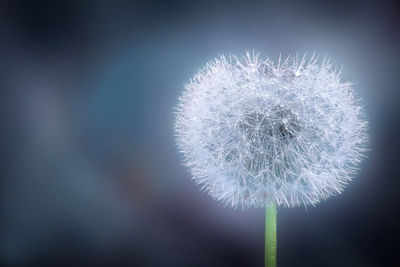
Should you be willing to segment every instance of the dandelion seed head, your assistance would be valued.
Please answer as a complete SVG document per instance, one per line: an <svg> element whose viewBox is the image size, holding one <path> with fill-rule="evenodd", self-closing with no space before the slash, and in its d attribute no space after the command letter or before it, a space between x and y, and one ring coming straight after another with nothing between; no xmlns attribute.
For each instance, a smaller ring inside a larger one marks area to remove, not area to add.
<svg viewBox="0 0 400 267"><path fill-rule="evenodd" d="M356 172L365 151L367 121L362 115L362 107L352 88L350 83L342 81L341 73L336 70L326 57L319 61L314 55L308 60L297 57L289 57L275 64L268 58L261 60L258 55L247 53L242 58L222 56L207 64L188 82L176 108L175 132L179 149L184 154L184 164L189 168L194 180L214 198L228 205L241 207L276 205L290 206L313 205L333 195L341 193Z"/></svg>

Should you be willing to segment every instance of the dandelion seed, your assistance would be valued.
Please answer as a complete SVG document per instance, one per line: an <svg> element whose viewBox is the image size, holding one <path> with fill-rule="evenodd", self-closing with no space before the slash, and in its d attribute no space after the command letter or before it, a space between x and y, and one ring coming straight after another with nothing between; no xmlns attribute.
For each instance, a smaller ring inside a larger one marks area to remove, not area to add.
<svg viewBox="0 0 400 267"><path fill-rule="evenodd" d="M222 56L208 63L187 84L176 108L176 118L175 129L178 146L184 157L184 163L190 170L194 180L214 198L228 205L245 207L256 206L286 206L313 205L333 195L341 193L346 185L351 181L364 154L367 137L366 131L367 121L363 118L360 101L355 95L350 83L342 81L340 73L336 71L327 58L318 61L314 55L306 62L305 58L289 57L276 65L268 58L261 60L259 56L246 53L245 57Z"/></svg>

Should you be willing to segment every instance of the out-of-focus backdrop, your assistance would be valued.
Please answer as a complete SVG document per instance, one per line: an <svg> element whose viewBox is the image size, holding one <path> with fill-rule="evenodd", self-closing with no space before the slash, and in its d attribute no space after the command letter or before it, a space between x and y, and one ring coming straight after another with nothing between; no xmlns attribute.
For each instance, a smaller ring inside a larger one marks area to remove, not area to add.
<svg viewBox="0 0 400 267"><path fill-rule="evenodd" d="M0 236L0 266L263 266L264 224L264 209L237 210L223 206L200 191L181 164L182 156L177 152L173 134L173 108L185 82L205 63L220 54L241 54L248 50L254 50L273 59L298 52L328 54L339 68L342 64L346 79L353 82L363 100L370 123L370 155L362 164L362 169L342 195L331 198L315 207L278 210L278 266L396 266L399 205L400 171L399 157L400 145L400 12L396 1L235 1L231 2L203 1L0 1L0 115L1 119Z"/></svg>

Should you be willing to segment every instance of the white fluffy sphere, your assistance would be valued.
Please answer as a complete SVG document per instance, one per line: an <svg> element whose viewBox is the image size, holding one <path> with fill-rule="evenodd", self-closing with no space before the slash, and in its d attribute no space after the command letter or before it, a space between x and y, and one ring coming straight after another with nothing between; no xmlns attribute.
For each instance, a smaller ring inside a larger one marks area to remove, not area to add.
<svg viewBox="0 0 400 267"><path fill-rule="evenodd" d="M258 56L248 54L241 58L223 56L210 62L193 77L187 84L176 108L176 118L175 129L178 145L185 158L185 164L190 170L194 180L213 197L235 207L278 205L293 206L315 204L332 195L341 193L356 171L365 151L367 121L361 115L362 110L359 99L355 97L350 83L341 81L341 76L325 58L319 61L313 56L308 62L290 57L275 64L269 59L261 60Z"/></svg>

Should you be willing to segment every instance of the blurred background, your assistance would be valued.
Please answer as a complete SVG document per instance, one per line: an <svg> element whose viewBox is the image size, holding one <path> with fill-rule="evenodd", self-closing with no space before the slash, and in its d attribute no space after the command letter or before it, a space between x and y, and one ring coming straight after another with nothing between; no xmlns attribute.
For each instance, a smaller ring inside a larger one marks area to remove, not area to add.
<svg viewBox="0 0 400 267"><path fill-rule="evenodd" d="M5 1L0 1L0 115L1 119L0 236L0 266L263 266L264 240L264 212L263 208L246 210L227 208L200 191L181 164L182 156L177 152L173 134L173 109L186 81L208 61L220 54L240 54L252 49L275 60L282 54L309 53L328 54L339 67L343 65L346 80L355 82L354 87L363 99L370 122L370 152L358 175L341 196L331 198L315 207L278 210L278 266L398 266L397 236L400 232L398 223L400 176L399 166L400 134L400 10L395 1L288 1Z"/></svg>

